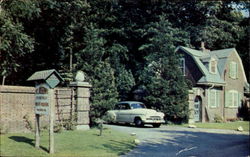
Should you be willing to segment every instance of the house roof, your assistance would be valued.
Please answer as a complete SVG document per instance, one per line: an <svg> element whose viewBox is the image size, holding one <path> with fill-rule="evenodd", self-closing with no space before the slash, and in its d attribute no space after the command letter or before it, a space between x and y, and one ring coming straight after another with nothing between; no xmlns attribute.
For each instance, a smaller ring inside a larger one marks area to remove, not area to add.
<svg viewBox="0 0 250 157"><path fill-rule="evenodd" d="M224 70L225 70L228 57L233 53L235 53L235 54L238 59L240 63L240 67L243 72L243 78L246 85L245 86L246 89L250 91L250 86L248 82L247 81L243 66L242 61L240 57L235 48L230 48L219 50L217 50L206 52L201 51L181 46L180 46L176 48L176 51L180 49L187 53L188 54L193 58L203 75L197 83L200 84L210 84L210 83L218 85L224 85L225 83L223 79L222 79L224 75ZM219 73L213 74L209 72L209 64L208 66L209 61L213 58L218 61L217 64L217 69Z"/></svg>
<svg viewBox="0 0 250 157"><path fill-rule="evenodd" d="M213 51L207 52L204 52L181 46L179 46L176 50L181 49L190 55L194 60L198 66L203 75L197 83L200 84L208 84L212 83L213 84L217 84L221 85L225 84L225 81L220 77L223 76L223 71L224 71L227 59L227 58L232 52L237 51L233 48L226 49ZM217 69L219 73L214 74L210 73L208 67L209 69L208 62L213 58L218 61L217 65Z"/></svg>

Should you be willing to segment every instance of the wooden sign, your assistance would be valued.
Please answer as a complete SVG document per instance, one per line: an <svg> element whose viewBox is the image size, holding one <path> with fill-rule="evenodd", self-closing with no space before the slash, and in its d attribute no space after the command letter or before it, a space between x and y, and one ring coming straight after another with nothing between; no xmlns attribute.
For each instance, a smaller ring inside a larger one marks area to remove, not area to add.
<svg viewBox="0 0 250 157"><path fill-rule="evenodd" d="M41 84L40 84L36 86L35 99L35 114L44 115L49 115L50 111L50 107L49 90L49 86L45 83Z"/></svg>
<svg viewBox="0 0 250 157"><path fill-rule="evenodd" d="M54 152L54 129L53 131L54 125L54 109L55 105L54 98L54 92L53 88L57 86L63 79L57 71L53 69L49 70L45 70L36 72L29 77L27 81L35 81L37 85L35 86L36 90L35 95L35 106L36 126L35 143L35 147L38 148L40 147L40 115L49 115L50 126L49 133L49 153L53 154Z"/></svg>

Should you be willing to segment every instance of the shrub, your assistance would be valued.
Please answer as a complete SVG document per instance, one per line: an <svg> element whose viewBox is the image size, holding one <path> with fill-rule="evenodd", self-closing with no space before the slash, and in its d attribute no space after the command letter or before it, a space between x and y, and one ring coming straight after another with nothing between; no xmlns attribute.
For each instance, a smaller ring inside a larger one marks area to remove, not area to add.
<svg viewBox="0 0 250 157"><path fill-rule="evenodd" d="M54 132L57 133L61 133L63 130L63 126L60 124L58 124L54 126Z"/></svg>
<svg viewBox="0 0 250 157"><path fill-rule="evenodd" d="M25 121L26 122L25 127L31 131L34 131L34 126L29 115L27 113L23 118Z"/></svg>
<svg viewBox="0 0 250 157"><path fill-rule="evenodd" d="M75 122L71 120L68 120L64 122L63 127L67 130L76 130L76 123Z"/></svg>
<svg viewBox="0 0 250 157"><path fill-rule="evenodd" d="M224 122L223 118L217 114L215 114L214 119L214 120L216 123L220 123Z"/></svg>

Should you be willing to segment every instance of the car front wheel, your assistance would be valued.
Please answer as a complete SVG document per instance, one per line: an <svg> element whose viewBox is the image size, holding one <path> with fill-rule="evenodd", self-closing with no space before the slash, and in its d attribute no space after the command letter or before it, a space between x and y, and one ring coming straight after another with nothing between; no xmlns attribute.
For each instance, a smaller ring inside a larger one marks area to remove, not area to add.
<svg viewBox="0 0 250 157"><path fill-rule="evenodd" d="M137 127L141 127L145 125L144 124L140 118L135 118L135 121L134 122Z"/></svg>

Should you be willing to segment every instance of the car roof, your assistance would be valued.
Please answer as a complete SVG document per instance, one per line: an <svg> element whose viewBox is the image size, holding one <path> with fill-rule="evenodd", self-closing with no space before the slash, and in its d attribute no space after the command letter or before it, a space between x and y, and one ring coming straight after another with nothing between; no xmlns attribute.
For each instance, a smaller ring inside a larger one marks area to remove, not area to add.
<svg viewBox="0 0 250 157"><path fill-rule="evenodd" d="M143 104L142 102L134 101L123 101L116 103L118 104L127 103L128 104L132 104L136 103Z"/></svg>

